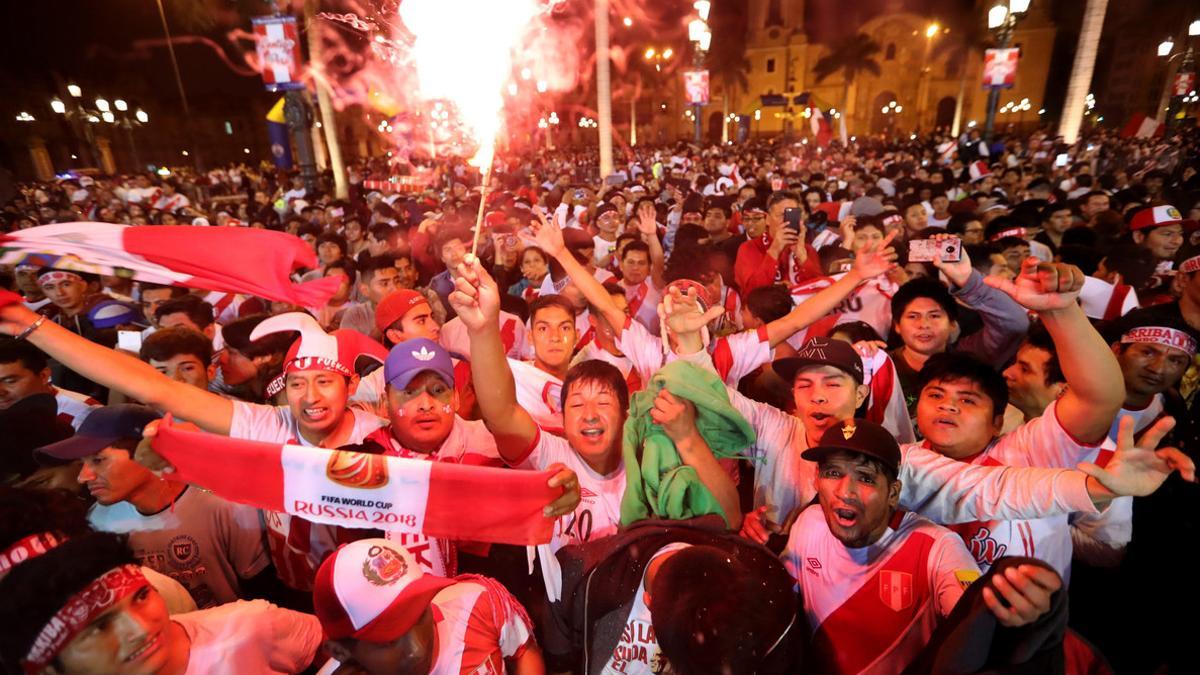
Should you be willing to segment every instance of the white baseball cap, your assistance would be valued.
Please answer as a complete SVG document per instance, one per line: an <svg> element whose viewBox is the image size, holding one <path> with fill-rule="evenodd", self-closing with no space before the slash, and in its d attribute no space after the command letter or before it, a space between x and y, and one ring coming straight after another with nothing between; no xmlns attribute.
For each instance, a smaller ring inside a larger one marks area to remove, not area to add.
<svg viewBox="0 0 1200 675"><path fill-rule="evenodd" d="M437 593L455 582L451 579L425 574L409 551L399 545L384 539L365 539L345 545L324 561L316 574L313 596L315 613L326 635L332 639L350 638L380 643L393 641L407 633L419 620Z"/></svg>

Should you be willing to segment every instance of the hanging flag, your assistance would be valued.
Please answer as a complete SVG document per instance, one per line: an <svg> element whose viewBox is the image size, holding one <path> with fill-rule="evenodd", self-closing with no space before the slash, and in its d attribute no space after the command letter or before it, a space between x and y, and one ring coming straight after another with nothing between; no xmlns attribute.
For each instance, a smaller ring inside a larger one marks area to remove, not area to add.
<svg viewBox="0 0 1200 675"><path fill-rule="evenodd" d="M548 544L556 521L542 516L542 508L563 493L561 489L546 486L553 473L484 467L244 440L173 427L169 415L160 425L151 447L176 468L165 477L201 486L226 499L272 511L284 512L313 522L355 528L377 529L449 539L520 545Z"/></svg>
<svg viewBox="0 0 1200 675"><path fill-rule="evenodd" d="M277 168L284 169L291 169L293 164L289 134L284 111L285 97L281 97L266 115L268 137L272 158Z"/></svg>
<svg viewBox="0 0 1200 675"><path fill-rule="evenodd" d="M988 89L1013 88L1020 54L1020 48L1005 48L1001 49L986 49L983 70L983 88Z"/></svg>
<svg viewBox="0 0 1200 675"><path fill-rule="evenodd" d="M810 123L812 132L818 145L823 147L828 146L832 138L832 130L828 120L815 105L809 105L810 117Z"/></svg>
<svg viewBox="0 0 1200 675"><path fill-rule="evenodd" d="M1123 127L1119 134L1123 138L1149 138L1161 135L1162 131L1162 126L1155 118L1147 116L1143 113L1135 113L1130 119L1128 123Z"/></svg>
<svg viewBox="0 0 1200 675"><path fill-rule="evenodd" d="M64 269L132 278L140 281L243 294L310 307L324 306L341 285L341 276L336 275L299 284L292 283L290 276L295 270L316 268L318 263L313 250L298 237L283 232L239 227L134 226L93 222L75 222L44 225L0 235L0 264L16 264L31 257Z"/></svg>
<svg viewBox="0 0 1200 675"><path fill-rule="evenodd" d="M277 91L291 89L303 89L305 85L301 80L302 57L296 18L291 16L265 16L252 18L254 33L257 39L256 48L259 69L262 74L267 91Z"/></svg>

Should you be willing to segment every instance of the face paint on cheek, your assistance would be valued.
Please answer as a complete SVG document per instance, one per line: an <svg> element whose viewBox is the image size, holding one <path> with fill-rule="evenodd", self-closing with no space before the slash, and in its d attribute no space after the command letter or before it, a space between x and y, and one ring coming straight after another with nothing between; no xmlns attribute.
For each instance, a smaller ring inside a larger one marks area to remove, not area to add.
<svg viewBox="0 0 1200 675"><path fill-rule="evenodd" d="M447 414L451 413L451 406L447 404L448 405L443 405L443 412Z"/></svg>

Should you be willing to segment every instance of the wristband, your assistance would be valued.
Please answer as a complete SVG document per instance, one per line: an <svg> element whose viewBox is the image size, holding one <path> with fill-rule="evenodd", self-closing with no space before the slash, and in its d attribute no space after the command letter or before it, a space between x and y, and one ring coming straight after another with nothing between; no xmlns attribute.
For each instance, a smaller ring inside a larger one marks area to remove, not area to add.
<svg viewBox="0 0 1200 675"><path fill-rule="evenodd" d="M46 316L41 316L34 322L18 335L15 338L18 342L26 339L46 321Z"/></svg>

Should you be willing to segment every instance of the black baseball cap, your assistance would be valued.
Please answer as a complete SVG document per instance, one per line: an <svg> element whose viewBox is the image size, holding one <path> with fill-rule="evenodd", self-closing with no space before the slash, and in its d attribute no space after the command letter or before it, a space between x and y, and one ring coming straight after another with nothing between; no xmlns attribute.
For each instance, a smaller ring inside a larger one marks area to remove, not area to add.
<svg viewBox="0 0 1200 675"><path fill-rule="evenodd" d="M824 337L814 337L806 342L795 356L775 360L772 365L776 373L787 382L792 382L800 369L810 366L830 366L840 369L852 376L858 384L864 383L864 372L861 357L848 342Z"/></svg>
<svg viewBox="0 0 1200 675"><path fill-rule="evenodd" d="M83 421L73 437L40 448L35 452L55 460L75 460L95 454L117 441L124 439L141 439L146 425L160 417L159 413L149 407L130 404L123 404L95 408Z"/></svg>
<svg viewBox="0 0 1200 675"><path fill-rule="evenodd" d="M832 452L848 452L863 455L879 461L898 474L901 461L901 453L899 445L893 435L882 426L863 419L852 419L827 429L823 434L818 445L803 451L801 457L806 460L818 462Z"/></svg>

